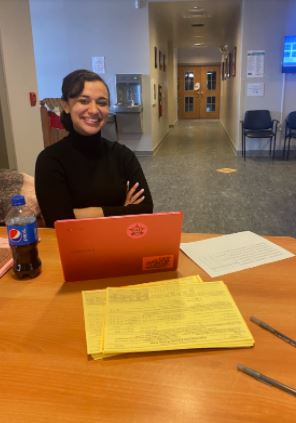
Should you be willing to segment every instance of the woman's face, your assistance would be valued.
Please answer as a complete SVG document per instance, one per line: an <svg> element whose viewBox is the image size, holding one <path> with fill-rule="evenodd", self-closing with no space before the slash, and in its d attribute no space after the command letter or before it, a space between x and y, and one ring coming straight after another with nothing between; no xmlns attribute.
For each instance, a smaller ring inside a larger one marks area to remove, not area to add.
<svg viewBox="0 0 296 423"><path fill-rule="evenodd" d="M80 134L86 136L94 135L100 131L107 121L109 110L109 103L108 92L104 84L100 81L85 81L83 90L79 96L75 98L71 98L65 102L64 107L66 113L70 113L74 129Z"/></svg>

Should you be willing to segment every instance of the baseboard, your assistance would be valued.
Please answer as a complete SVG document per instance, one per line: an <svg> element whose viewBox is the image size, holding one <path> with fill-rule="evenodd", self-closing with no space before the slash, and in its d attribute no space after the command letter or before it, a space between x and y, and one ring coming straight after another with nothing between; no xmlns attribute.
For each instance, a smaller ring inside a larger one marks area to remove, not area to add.
<svg viewBox="0 0 296 423"><path fill-rule="evenodd" d="M272 158L272 152L270 155L269 150L247 150L246 153L246 158L250 157L254 158L255 157L262 158L266 157L267 158ZM276 150L275 153L275 158L282 158L282 150ZM240 150L237 151L237 156L242 156L242 151Z"/></svg>
<svg viewBox="0 0 296 423"><path fill-rule="evenodd" d="M135 155L138 157L152 157L154 153L153 151L134 151Z"/></svg>

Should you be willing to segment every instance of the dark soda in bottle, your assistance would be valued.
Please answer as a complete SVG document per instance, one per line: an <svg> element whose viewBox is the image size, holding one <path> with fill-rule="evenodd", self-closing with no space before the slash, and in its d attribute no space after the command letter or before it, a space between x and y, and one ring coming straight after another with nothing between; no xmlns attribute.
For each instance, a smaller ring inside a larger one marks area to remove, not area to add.
<svg viewBox="0 0 296 423"><path fill-rule="evenodd" d="M14 195L11 200L11 207L5 219L7 230L9 243L12 251L13 259L13 269L15 274L18 279L33 278L40 274L41 268L41 262L38 255L38 250L37 246L38 240L36 217L30 208L26 205L24 196L20 195Z"/></svg>

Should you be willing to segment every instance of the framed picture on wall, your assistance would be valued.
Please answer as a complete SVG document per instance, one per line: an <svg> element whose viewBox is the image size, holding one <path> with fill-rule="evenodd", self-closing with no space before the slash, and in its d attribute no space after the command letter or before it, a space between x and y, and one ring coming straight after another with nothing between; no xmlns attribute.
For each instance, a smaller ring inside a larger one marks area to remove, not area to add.
<svg viewBox="0 0 296 423"><path fill-rule="evenodd" d="M159 51L159 69L162 70L162 54L160 50Z"/></svg>
<svg viewBox="0 0 296 423"><path fill-rule="evenodd" d="M232 75L232 52L229 52L228 57L228 77L229 79Z"/></svg>
<svg viewBox="0 0 296 423"><path fill-rule="evenodd" d="M237 47L233 47L232 55L232 59L231 74L233 77L236 76L236 59L237 51Z"/></svg>
<svg viewBox="0 0 296 423"><path fill-rule="evenodd" d="M159 67L158 66L158 51L156 45L154 48L154 56L155 68Z"/></svg>
<svg viewBox="0 0 296 423"><path fill-rule="evenodd" d="M225 80L228 79L229 64L228 59L228 55L225 59L224 66L224 78Z"/></svg>
<svg viewBox="0 0 296 423"><path fill-rule="evenodd" d="M162 86L160 85L158 85L158 115L159 119L161 117L163 112L162 107Z"/></svg>
<svg viewBox="0 0 296 423"><path fill-rule="evenodd" d="M166 57L164 53L163 56L163 71L166 71Z"/></svg>

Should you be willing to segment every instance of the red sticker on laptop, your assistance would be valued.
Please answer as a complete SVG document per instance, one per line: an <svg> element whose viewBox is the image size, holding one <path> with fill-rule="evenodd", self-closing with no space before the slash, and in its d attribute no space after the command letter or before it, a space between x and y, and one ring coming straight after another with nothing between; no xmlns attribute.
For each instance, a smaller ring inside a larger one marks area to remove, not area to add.
<svg viewBox="0 0 296 423"><path fill-rule="evenodd" d="M174 256L172 255L160 255L162 256L157 256L143 257L142 266L143 271L147 271L152 270L154 271L159 270L165 270L172 269L174 266Z"/></svg>
<svg viewBox="0 0 296 423"><path fill-rule="evenodd" d="M141 238L145 236L148 230L147 226L145 224L141 223L133 223L127 227L127 235L131 238Z"/></svg>

